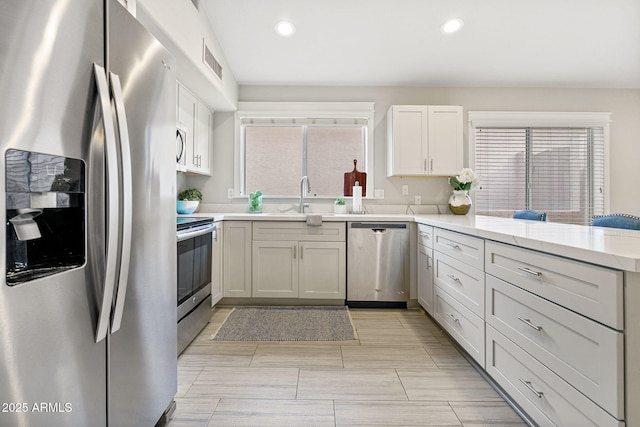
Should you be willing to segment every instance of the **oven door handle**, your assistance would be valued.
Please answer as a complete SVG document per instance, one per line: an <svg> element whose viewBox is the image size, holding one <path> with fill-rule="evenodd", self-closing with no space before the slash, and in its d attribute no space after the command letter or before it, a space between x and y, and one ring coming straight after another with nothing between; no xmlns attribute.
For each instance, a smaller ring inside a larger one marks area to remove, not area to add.
<svg viewBox="0 0 640 427"><path fill-rule="evenodd" d="M191 232L182 233L177 236L177 242L179 242L192 238L210 233L211 233L217 229L217 225L211 225L211 226Z"/></svg>

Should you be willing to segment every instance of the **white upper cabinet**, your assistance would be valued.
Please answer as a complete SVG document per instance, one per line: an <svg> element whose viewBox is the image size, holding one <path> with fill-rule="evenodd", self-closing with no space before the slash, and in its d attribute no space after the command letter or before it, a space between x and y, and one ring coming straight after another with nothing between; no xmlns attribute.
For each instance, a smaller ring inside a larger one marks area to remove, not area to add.
<svg viewBox="0 0 640 427"><path fill-rule="evenodd" d="M212 126L213 112L209 109L190 92L178 83L178 93L177 126L183 133L184 139L184 145L183 149L178 148L178 156L182 150L182 156L178 161L177 169L180 171L209 175L211 174L210 161L210 154L212 150Z"/></svg>
<svg viewBox="0 0 640 427"><path fill-rule="evenodd" d="M390 107L387 113L387 176L444 176L455 175L463 166L463 111L461 106L394 105Z"/></svg>

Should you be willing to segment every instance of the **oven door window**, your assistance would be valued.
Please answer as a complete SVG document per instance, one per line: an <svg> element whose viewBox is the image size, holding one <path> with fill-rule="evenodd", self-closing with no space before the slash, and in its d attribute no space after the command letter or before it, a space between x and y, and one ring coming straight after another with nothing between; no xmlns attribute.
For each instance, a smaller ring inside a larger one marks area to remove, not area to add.
<svg viewBox="0 0 640 427"><path fill-rule="evenodd" d="M211 233L185 240L177 243L178 282L177 293L178 305L187 300L198 291L211 283L212 251L212 238Z"/></svg>

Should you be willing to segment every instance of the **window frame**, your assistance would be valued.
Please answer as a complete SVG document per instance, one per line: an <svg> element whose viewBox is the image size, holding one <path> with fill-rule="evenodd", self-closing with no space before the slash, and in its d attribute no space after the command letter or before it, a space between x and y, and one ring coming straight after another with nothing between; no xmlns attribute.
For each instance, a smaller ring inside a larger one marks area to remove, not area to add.
<svg viewBox="0 0 640 427"><path fill-rule="evenodd" d="M468 111L469 156L468 163L472 169L476 169L476 144L475 140L476 128L487 127L520 127L524 128L559 127L602 127L604 142L604 213L610 212L609 169L609 138L611 118L611 112L541 112L519 111Z"/></svg>
<svg viewBox="0 0 640 427"><path fill-rule="evenodd" d="M233 198L246 198L247 194L243 194L245 174L245 160L243 127L242 123L243 119L260 118L287 119L361 119L366 120L366 139L364 149L364 165L358 164L358 169L367 173L367 188L373 189L375 180L374 167L374 102L238 102L238 109L235 114L234 133L234 179ZM296 199L300 196L289 196L265 195L265 198L289 199ZM343 195L337 194L333 196L308 196L308 198L319 199L334 199ZM373 198L373 191L368 191L367 199Z"/></svg>

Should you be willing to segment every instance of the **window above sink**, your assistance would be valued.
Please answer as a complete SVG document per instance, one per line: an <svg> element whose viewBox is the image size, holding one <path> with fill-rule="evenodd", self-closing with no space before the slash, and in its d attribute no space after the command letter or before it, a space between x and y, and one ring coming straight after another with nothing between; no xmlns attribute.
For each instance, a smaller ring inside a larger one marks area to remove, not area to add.
<svg viewBox="0 0 640 427"><path fill-rule="evenodd" d="M260 189L266 197L297 198L300 193L300 178L308 175L311 186L309 193L310 197L328 198L343 197L343 175L353 169L353 159L357 160L357 169L368 174L367 179L373 186L373 126L374 104L370 102L337 102L305 103L241 102L236 117L236 137L235 194L242 196Z"/></svg>

